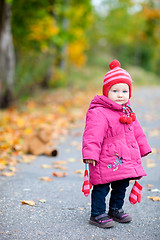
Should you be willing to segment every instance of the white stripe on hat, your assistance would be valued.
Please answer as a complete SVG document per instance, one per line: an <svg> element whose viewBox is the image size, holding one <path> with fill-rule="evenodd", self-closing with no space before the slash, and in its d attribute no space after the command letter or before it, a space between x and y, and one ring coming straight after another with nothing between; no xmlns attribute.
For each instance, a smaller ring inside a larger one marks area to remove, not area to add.
<svg viewBox="0 0 160 240"><path fill-rule="evenodd" d="M104 81L103 86L114 80L122 79L126 80L130 80L128 81L132 82L132 79L124 75L118 75L120 76L113 77L108 80L103 79L105 80Z"/></svg>
<svg viewBox="0 0 160 240"><path fill-rule="evenodd" d="M130 76L130 74L124 69L117 67L113 69L112 69L105 74L109 74L108 75L117 71L121 71Z"/></svg>
<svg viewBox="0 0 160 240"><path fill-rule="evenodd" d="M118 74L126 75L130 78L132 77L128 74L130 73L125 72L127 71L122 70L119 68L118 67L116 71L111 70L107 73L106 74L104 78L104 80Z"/></svg>

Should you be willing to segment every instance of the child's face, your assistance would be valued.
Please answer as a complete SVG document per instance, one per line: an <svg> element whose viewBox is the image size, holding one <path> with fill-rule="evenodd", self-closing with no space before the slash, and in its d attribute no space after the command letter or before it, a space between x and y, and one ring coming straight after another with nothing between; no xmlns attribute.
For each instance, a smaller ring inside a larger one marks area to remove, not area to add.
<svg viewBox="0 0 160 240"><path fill-rule="evenodd" d="M121 105L127 103L129 99L129 88L128 84L124 83L119 83L114 85L109 89L108 94L108 98L117 103Z"/></svg>

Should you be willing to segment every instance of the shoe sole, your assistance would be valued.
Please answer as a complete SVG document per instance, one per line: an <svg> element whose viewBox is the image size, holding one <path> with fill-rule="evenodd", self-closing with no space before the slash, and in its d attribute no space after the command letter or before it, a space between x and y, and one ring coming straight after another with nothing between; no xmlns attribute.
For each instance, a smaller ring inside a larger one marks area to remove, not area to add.
<svg viewBox="0 0 160 240"><path fill-rule="evenodd" d="M111 221L104 225L102 225L98 223L91 220L89 220L89 223L92 225L94 225L101 228L109 228L114 227L115 224L114 221Z"/></svg>

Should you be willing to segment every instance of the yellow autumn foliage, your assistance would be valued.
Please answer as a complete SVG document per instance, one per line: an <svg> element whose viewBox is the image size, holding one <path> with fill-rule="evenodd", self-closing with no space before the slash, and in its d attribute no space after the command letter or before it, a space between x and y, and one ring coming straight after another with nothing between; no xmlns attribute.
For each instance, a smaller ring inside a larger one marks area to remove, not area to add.
<svg viewBox="0 0 160 240"><path fill-rule="evenodd" d="M48 16L46 16L46 17L39 20L32 25L31 25L30 29L31 33L30 32L29 39L31 40L40 41L38 42L48 40L52 37L58 34L59 33L59 29L56 24L56 22L52 17Z"/></svg>
<svg viewBox="0 0 160 240"><path fill-rule="evenodd" d="M76 41L69 44L68 49L69 61L73 63L78 66L83 66L85 64L86 60L86 55L84 53L85 49L86 51L86 46L83 41L79 40Z"/></svg>
<svg viewBox="0 0 160 240"><path fill-rule="evenodd" d="M144 16L148 17L146 18L149 19L160 19L160 9L155 9L147 7L145 7L143 11Z"/></svg>

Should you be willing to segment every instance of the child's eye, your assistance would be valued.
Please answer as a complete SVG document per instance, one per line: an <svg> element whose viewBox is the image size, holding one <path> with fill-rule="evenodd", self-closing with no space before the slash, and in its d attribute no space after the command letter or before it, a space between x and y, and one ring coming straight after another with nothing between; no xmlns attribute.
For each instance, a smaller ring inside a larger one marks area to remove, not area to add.
<svg viewBox="0 0 160 240"><path fill-rule="evenodd" d="M125 90L124 89L123 93L127 93L129 91Z"/></svg>
<svg viewBox="0 0 160 240"><path fill-rule="evenodd" d="M112 91L116 93L117 91L118 90L114 90Z"/></svg>

